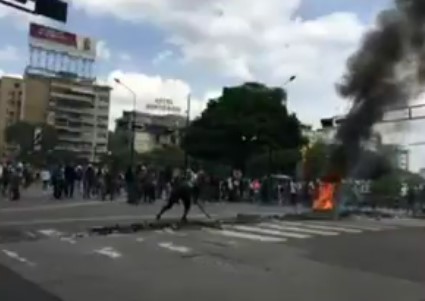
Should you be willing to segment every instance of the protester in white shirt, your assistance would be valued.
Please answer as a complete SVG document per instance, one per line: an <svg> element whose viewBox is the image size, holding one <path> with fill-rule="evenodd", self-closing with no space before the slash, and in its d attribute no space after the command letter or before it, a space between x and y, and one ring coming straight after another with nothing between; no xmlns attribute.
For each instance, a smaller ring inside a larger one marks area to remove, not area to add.
<svg viewBox="0 0 425 301"><path fill-rule="evenodd" d="M50 171L47 169L43 169L40 174L43 186L43 190L47 190L48 188L51 177Z"/></svg>

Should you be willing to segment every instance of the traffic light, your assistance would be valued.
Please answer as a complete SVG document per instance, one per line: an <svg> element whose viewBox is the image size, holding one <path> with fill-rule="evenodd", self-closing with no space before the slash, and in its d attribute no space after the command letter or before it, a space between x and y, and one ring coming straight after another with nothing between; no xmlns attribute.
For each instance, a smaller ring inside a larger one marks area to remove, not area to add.
<svg viewBox="0 0 425 301"><path fill-rule="evenodd" d="M40 15L62 22L66 23L67 19L67 12L68 4L65 2L61 0L36 0L35 3L35 9L34 13ZM17 0L20 1L27 1L25 0Z"/></svg>
<svg viewBox="0 0 425 301"><path fill-rule="evenodd" d="M8 1L4 0L0 0L0 4L3 4L10 7L32 14L40 15L62 22L66 23L67 19L68 4L62 0L12 0ZM31 9L25 6L28 2L35 2L35 6L34 10Z"/></svg>

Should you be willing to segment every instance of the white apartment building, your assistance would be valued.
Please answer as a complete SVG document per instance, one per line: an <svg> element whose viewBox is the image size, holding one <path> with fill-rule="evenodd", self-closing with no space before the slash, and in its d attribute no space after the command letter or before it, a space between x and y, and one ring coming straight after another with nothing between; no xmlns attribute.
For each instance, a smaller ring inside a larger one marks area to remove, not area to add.
<svg viewBox="0 0 425 301"><path fill-rule="evenodd" d="M77 154L77 156L94 162L98 161L101 156L107 152L110 97L110 87L96 84L92 81L83 81L64 76L49 76L30 74L26 74L24 79L25 91L24 103L23 106L27 109L23 112L32 112L26 116L22 116L24 120L32 122L46 122L57 128L58 138L58 144L56 149L71 151Z"/></svg>

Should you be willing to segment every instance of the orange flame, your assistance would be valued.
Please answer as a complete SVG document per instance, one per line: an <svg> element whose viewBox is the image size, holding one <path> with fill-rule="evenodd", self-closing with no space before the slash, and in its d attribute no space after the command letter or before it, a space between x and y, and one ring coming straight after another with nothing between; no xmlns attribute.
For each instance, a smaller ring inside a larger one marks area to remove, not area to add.
<svg viewBox="0 0 425 301"><path fill-rule="evenodd" d="M335 201L336 185L337 184L333 183L323 182L325 183L321 183L319 188L318 195L313 204L313 209L317 211L329 211L333 210L335 206Z"/></svg>

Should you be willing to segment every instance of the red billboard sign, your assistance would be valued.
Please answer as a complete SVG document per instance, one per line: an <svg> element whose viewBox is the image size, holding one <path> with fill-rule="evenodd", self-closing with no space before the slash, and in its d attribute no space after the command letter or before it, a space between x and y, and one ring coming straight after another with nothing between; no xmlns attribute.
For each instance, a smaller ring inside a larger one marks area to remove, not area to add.
<svg viewBox="0 0 425 301"><path fill-rule="evenodd" d="M58 30L53 28L42 25L32 23L30 26L30 37L41 40L46 40L46 42L56 43L61 44L65 46L77 48L77 35L72 33L67 32Z"/></svg>
<svg viewBox="0 0 425 301"><path fill-rule="evenodd" d="M93 39L57 29L43 25L31 23L29 32L30 38L30 46L37 48L41 48L45 50L65 53L72 56L81 57L91 59L95 59L96 55L96 41Z"/></svg>

